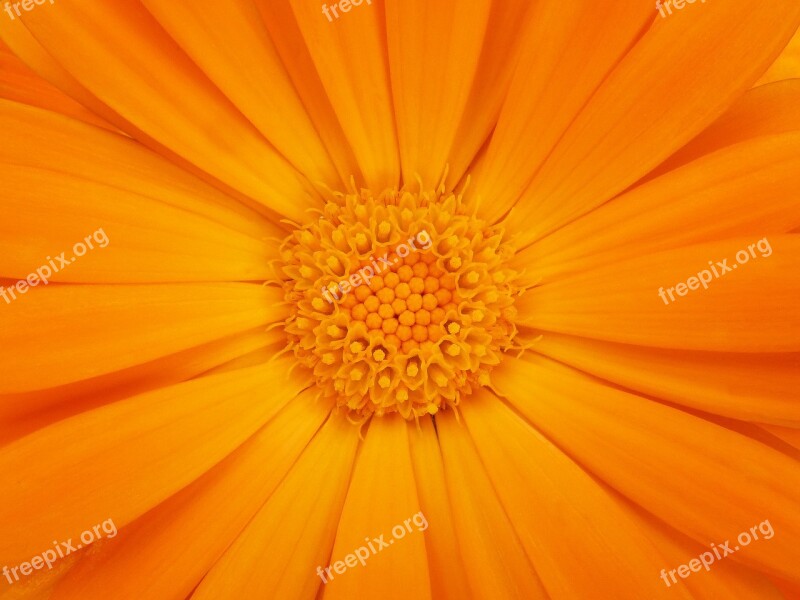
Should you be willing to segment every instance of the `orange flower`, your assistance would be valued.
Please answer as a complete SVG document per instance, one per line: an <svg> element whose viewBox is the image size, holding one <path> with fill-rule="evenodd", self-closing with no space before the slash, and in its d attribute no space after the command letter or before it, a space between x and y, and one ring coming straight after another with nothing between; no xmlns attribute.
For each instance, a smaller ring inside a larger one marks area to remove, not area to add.
<svg viewBox="0 0 800 600"><path fill-rule="evenodd" d="M790 0L700 3L662 19L650 2L483 0L341 0L331 15L314 2L249 1L61 0L0 17L0 206L0 473L0 598L92 599L351 598L793 598L800 594L800 402L800 201L800 79L750 88L769 68L800 24L800 5ZM730 542L732 551L699 574L690 561ZM735 265L705 282L701 271Z"/></svg>

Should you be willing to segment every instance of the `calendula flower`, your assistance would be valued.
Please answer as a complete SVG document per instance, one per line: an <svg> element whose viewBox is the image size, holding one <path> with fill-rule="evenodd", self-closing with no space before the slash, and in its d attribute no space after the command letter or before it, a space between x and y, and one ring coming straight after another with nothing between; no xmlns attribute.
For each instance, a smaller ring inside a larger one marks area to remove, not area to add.
<svg viewBox="0 0 800 600"><path fill-rule="evenodd" d="M782 80L752 88L786 46L800 23L797 1L711 0L660 14L650 1L346 0L334 4L299 1L28 0L9 3L0 20L0 206L0 473L0 598L93 599L486 599L794 598L800 593L800 304L800 119L800 80Z"/></svg>

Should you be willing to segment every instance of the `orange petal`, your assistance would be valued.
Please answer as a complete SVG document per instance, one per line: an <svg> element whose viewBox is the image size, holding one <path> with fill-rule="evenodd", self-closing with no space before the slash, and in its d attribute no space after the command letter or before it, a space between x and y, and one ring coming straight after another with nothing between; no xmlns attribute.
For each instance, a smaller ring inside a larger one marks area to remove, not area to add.
<svg viewBox="0 0 800 600"><path fill-rule="evenodd" d="M3 353L0 362L0 393L22 392L70 383L127 368L282 319L284 309L276 307L283 300L280 291L255 284L178 284L155 286L75 286L71 285L29 288L9 304L0 304L0 347ZM14 289L0 289L9 298ZM42 343L46 338L55 341L49 344Z"/></svg>
<svg viewBox="0 0 800 600"><path fill-rule="evenodd" d="M521 57L485 156L481 160L475 176L475 186L469 192L482 199L481 215L495 221L513 206L573 119L652 17L652 6L642 2L627 1L610 3L600 12L592 0L571 0L568 4L557 0L536 2L531 9L531 23L523 33Z"/></svg>
<svg viewBox="0 0 800 600"><path fill-rule="evenodd" d="M202 181L126 136L113 134L75 121L60 115L14 103L0 100L0 124L6 143L0 145L0 163L51 170L144 196L189 213L199 215L235 231L260 239L272 236L285 237L284 229L268 222L257 213Z"/></svg>
<svg viewBox="0 0 800 600"><path fill-rule="evenodd" d="M800 77L800 30L798 30L794 36L769 69L756 84L760 85L777 81Z"/></svg>
<svg viewBox="0 0 800 600"><path fill-rule="evenodd" d="M102 552L88 556L59 584L51 600L72 600L104 597L111 588L116 600L148 598L185 597L190 594L256 514L286 475L295 469L295 462L329 413L330 405L314 402L314 394L304 393L293 399L270 421L239 449L205 475L123 529L118 537L108 541Z"/></svg>
<svg viewBox="0 0 800 600"><path fill-rule="evenodd" d="M0 97L57 112L88 123L113 130L105 121L92 113L77 102L38 76L0 42Z"/></svg>
<svg viewBox="0 0 800 600"><path fill-rule="evenodd" d="M310 185L260 134L184 53L140 4L131 0L102 5L90 0L59 4L58 10L37 10L26 14L25 24L49 53L59 61L76 80L132 125L124 130L147 145L152 140L236 190L259 201L279 214L298 220L304 218L304 209L316 205L318 197ZM142 131L146 138L137 135Z"/></svg>
<svg viewBox="0 0 800 600"><path fill-rule="evenodd" d="M520 270L527 267L530 279L541 278L547 281L641 255L698 243L750 235L760 237L789 231L800 224L800 203L796 200L800 185L800 132L749 140L706 156L637 187L546 237L519 253L513 261Z"/></svg>
<svg viewBox="0 0 800 600"><path fill-rule="evenodd" d="M0 223L0 230L7 252L0 254L0 275L22 280L44 265L50 273L49 280L53 282L96 283L136 283L246 281L263 281L276 276L270 262L279 256L277 240L259 240L227 228L214 221L153 200L145 196L59 172L0 163L0 174L6 194L3 205L9 219ZM58 257L60 252L65 262L50 262L47 257ZM59 214L59 219L42 219L42 214Z"/></svg>
<svg viewBox="0 0 800 600"><path fill-rule="evenodd" d="M364 181L352 149L347 141L343 130L331 105L289 3L270 0L252 0L261 14L264 24L299 95L332 159L336 165L341 179L348 184L353 176L358 185L363 185Z"/></svg>
<svg viewBox="0 0 800 600"><path fill-rule="evenodd" d="M284 361L277 361L271 365L204 378L127 399L58 423L0 449L0 465L15 477L5 485L6 492L0 499L0 514L5 534L0 541L0 564L17 564L50 546L52 540L76 539L88 527L108 519L121 528L191 483L241 445L299 391L303 384L301 380L291 381L284 376L289 365Z"/></svg>
<svg viewBox="0 0 800 600"><path fill-rule="evenodd" d="M656 548L623 507L568 457L490 393L482 390L461 404L461 411L478 453L510 520L551 598L592 598L599 588L607 598L661 598L680 597L681 593L667 590L659 579L653 575L664 563ZM580 548L581 561L575 561L575 548ZM616 548L617 552L610 553L608 548Z"/></svg>
<svg viewBox="0 0 800 600"><path fill-rule="evenodd" d="M493 383L501 394L541 432L592 473L665 522L704 545L737 541L737 536L768 520L774 536L752 542L729 558L769 574L800 582L796 566L800 561L800 547L795 543L800 535L800 516L796 510L800 499L800 462L745 436L676 409L611 387L542 357L527 356L524 360L508 359L493 373Z"/></svg>
<svg viewBox="0 0 800 600"><path fill-rule="evenodd" d="M414 472L421 510L431 526L426 533L426 545L431 575L431 590L433 598L457 598L461 600L469 600L472 596L463 575L467 568L461 557L455 531L444 475L441 453L436 431L431 418L424 418L419 421L419 429L414 422L407 425Z"/></svg>
<svg viewBox="0 0 800 600"><path fill-rule="evenodd" d="M463 574L475 598L496 598L528 600L549 598L497 496L465 427L457 421L451 410L438 415L436 422L442 453L446 481L457 539L463 563L469 566Z"/></svg>
<svg viewBox="0 0 800 600"><path fill-rule="evenodd" d="M378 190L397 185L401 177L386 53L383 3L376 0L374 4L349 5L348 13L338 12L336 4L329 9L330 21L323 13L319 4L296 0L290 0L292 8L323 85L369 187Z"/></svg>
<svg viewBox="0 0 800 600"><path fill-rule="evenodd" d="M757 252L758 235L750 237L692 246L634 258L535 288L516 301L521 323L538 329L611 341L666 348L736 352L800 352L800 306L796 301L800 291L800 235L770 236ZM695 289L683 288L684 298L677 294L680 282L685 286L690 277ZM735 256L743 251L749 260L738 265ZM708 279L707 290L700 286L698 275ZM720 278L715 278L709 269L715 269ZM727 272L718 264L726 261ZM751 244L755 259L747 251Z"/></svg>
<svg viewBox="0 0 800 600"><path fill-rule="evenodd" d="M414 516L421 513L415 486L405 420L394 415L371 420L364 444L360 451L345 502L329 561L333 566L332 577L324 587L324 600L350 600L354 598L380 598L388 600L400 600L408 598L431 600L431 595L423 526L429 524ZM373 550L363 566L360 562L337 575L336 564L361 548Z"/></svg>
<svg viewBox="0 0 800 600"><path fill-rule="evenodd" d="M126 121L83 86L46 50L26 27L21 22L2 19L0 23L0 37L14 55L18 57L41 78L83 106L100 120L112 125L121 130L126 126Z"/></svg>
<svg viewBox="0 0 800 600"><path fill-rule="evenodd" d="M614 384L648 395L702 411L742 420L791 426L800 426L800 403L796 399L796 391L800 386L800 353L770 354L744 354L697 352L658 349L597 341L548 333L535 346L536 351Z"/></svg>
<svg viewBox="0 0 800 600"><path fill-rule="evenodd" d="M144 0L143 4L181 47L214 83L296 169L313 181L320 181L334 188L341 188L341 181L306 112L252 1L236 0L222 4L213 0L199 0L191 4L171 3Z"/></svg>
<svg viewBox="0 0 800 600"><path fill-rule="evenodd" d="M780 0L766 4L760 0L742 0L738 2L711 2L691 7L692 13L663 18L656 16L654 23L605 80L561 138L510 215L509 226L520 233L522 243L531 242L601 205L638 180L705 128L739 97L771 63L789 40L800 22L800 5L794 0Z"/></svg>
<svg viewBox="0 0 800 600"><path fill-rule="evenodd" d="M514 71L518 63L527 23L531 12L529 0L507 0L491 3L489 19L470 96L455 138L457 142L450 150L449 156L450 166L447 182L448 189L452 189L465 173L488 138L495 126L507 94Z"/></svg>
<svg viewBox="0 0 800 600"><path fill-rule="evenodd" d="M796 448L800 449L800 429L796 428L792 428L764 425L763 428L771 434L776 436L792 446Z"/></svg>
<svg viewBox="0 0 800 600"><path fill-rule="evenodd" d="M650 174L647 179L671 170L725 147L740 143L754 138L796 131L800 130L800 114L796 108L800 100L800 78L768 84L750 90L740 98L720 117ZM754 150L752 159L758 159L758 153Z"/></svg>
<svg viewBox="0 0 800 600"><path fill-rule="evenodd" d="M260 329L232 336L125 369L96 377L61 386L24 393L0 395L0 446L50 424L80 413L135 395L185 381L240 356L278 341L286 342L281 332L274 330L267 332Z"/></svg>
<svg viewBox="0 0 800 600"><path fill-rule="evenodd" d="M386 30L395 114L404 182L413 182L419 176L423 189L433 189L440 183L447 164L450 150L455 145L455 136L464 113L478 65L489 16L491 2L487 0L386 0Z"/></svg>
<svg viewBox="0 0 800 600"><path fill-rule="evenodd" d="M282 483L204 579L192 597L196 600L229 598L314 598L326 575L315 573L316 569L327 567L358 446L358 430L342 415L333 416L315 436ZM264 556L275 557L265 565ZM354 572L351 577L360 576Z"/></svg>
<svg viewBox="0 0 800 600"><path fill-rule="evenodd" d="M702 555L709 547L696 543L634 505L626 503L632 509L627 513L637 521L646 534L657 546L665 561L662 567L665 572L659 581L673 590L685 586L695 600L718 600L722 598L735 598L739 600L786 600L779 592L771 581L757 571L731 561L714 561L707 569L703 566L702 576L682 578L676 574L670 572Z"/></svg>

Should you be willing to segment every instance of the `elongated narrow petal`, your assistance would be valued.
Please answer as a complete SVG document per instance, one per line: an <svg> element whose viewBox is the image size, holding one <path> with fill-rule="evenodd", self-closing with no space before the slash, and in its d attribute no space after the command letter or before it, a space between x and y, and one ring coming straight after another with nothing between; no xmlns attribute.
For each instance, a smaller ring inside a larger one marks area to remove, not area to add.
<svg viewBox="0 0 800 600"><path fill-rule="evenodd" d="M611 341L666 348L736 352L800 352L800 305L795 301L800 293L800 235L766 237L766 246L757 236L704 244L633 258L536 288L517 301L521 323L539 329ZM741 251L746 255L738 265L735 257ZM698 282L701 276L708 281L705 287ZM754 250L760 241L763 252Z"/></svg>
<svg viewBox="0 0 800 600"><path fill-rule="evenodd" d="M275 597L313 600L327 576L318 574L317 569L327 567L358 446L358 431L342 414L331 417L309 444L284 480L241 534L205 578L192 597L196 600L214 600L222 597L259 598ZM265 565L264 556L272 557ZM309 487L313 487L314 493L309 493Z"/></svg>
<svg viewBox="0 0 800 600"><path fill-rule="evenodd" d="M0 40L0 98L42 108L72 117L100 127L113 129L110 125L74 100L40 77L11 52L7 46Z"/></svg>
<svg viewBox="0 0 800 600"><path fill-rule="evenodd" d="M515 409L580 464L639 505L703 545L731 540L731 551L739 534L766 520L770 522L775 534L732 553L730 559L797 583L800 579L796 566L800 560L800 549L795 542L800 532L797 507L800 502L800 463L750 438L674 408L613 388L542 357L508 360L497 371L494 384Z"/></svg>
<svg viewBox="0 0 800 600"><path fill-rule="evenodd" d="M776 587L769 579L755 570L733 561L723 560L717 561L715 555L703 554L710 551L710 547L693 541L637 507L632 505L628 513L648 537L658 548L666 562L662 566L664 572L659 574L659 582L671 589L686 587L692 598L699 600L717 600L721 598L737 598L737 600L785 600ZM699 576L683 578L675 572L680 565L688 564L694 560L699 561L702 555L701 567L692 562L692 573L697 572L693 568L702 569ZM650 572L651 578L656 575Z"/></svg>
<svg viewBox="0 0 800 600"><path fill-rule="evenodd" d="M487 150L477 169L474 187L470 192L481 199L481 215L491 220L499 218L514 206L561 136L607 75L620 60L652 16L652 6L633 0L625 0L607 4L601 12L591 0L571 0L568 4L557 0L543 0L531 6L531 22L523 33L520 60Z"/></svg>
<svg viewBox="0 0 800 600"><path fill-rule="evenodd" d="M349 183L353 177L360 186L364 181L354 153L348 142L341 124L338 119L329 99L305 42L290 3L271 0L252 0L262 16L262 20L267 29L285 68L291 79L331 158L335 163L342 181Z"/></svg>
<svg viewBox="0 0 800 600"><path fill-rule="evenodd" d="M400 165L391 94L385 36L384 7L382 2L363 3L358 7L350 6L349 14L337 13L335 4L326 18L319 4L298 0L290 0L292 9L322 83L368 185L376 190L397 185L400 180Z"/></svg>
<svg viewBox="0 0 800 600"><path fill-rule="evenodd" d="M332 163L299 98L259 15L251 0L233 0L223 4L212 0L201 0L188 4L145 0L143 3L190 57L217 86L295 168L313 181L320 181L333 188L342 186ZM209 45L214 45L214 52L208 52Z"/></svg>
<svg viewBox="0 0 800 600"><path fill-rule="evenodd" d="M107 4L77 0L60 4L57 11L37 10L26 15L25 25L48 52L56 58L77 81L131 125L123 129L147 145L166 149L236 190L257 200L279 214L298 219L317 202L316 194L309 182L289 164L206 77L139 3L129 0Z"/></svg>
<svg viewBox="0 0 800 600"><path fill-rule="evenodd" d="M488 22L491 1L485 0L387 0L385 5L387 38L395 115L404 181L409 182L419 176L425 189L433 189L438 185L444 173L449 153L469 98ZM419 93L430 89L432 93Z"/></svg>
<svg viewBox="0 0 800 600"><path fill-rule="evenodd" d="M426 545L431 576L431 589L433 598L456 598L468 600L472 597L468 584L463 575L467 566L463 560L456 535L450 503L459 499L451 499L447 490L440 448L437 434L432 419L424 418L419 421L419 428L414 424L408 424L411 453L417 490L419 496L421 509L429 525L426 535Z"/></svg>
<svg viewBox="0 0 800 600"><path fill-rule="evenodd" d="M222 364L258 349L262 349L283 340L279 332L259 329L234 335L125 369L64 385L21 393L0 395L0 445L23 436L47 425L100 406L149 391L177 384L209 371ZM270 358L277 353L273 349Z"/></svg>
<svg viewBox="0 0 800 600"><path fill-rule="evenodd" d="M277 254L277 240L257 240L243 233L233 231L205 217L187 214L183 210L116 187L92 182L64 173L0 163L0 173L7 195L3 205L10 219L0 222L0 232L7 252L0 253L0 275L23 279L43 265L47 265L49 281L80 283L141 283L231 281L262 281L276 277L271 262ZM62 271L55 271L46 257L61 254L72 264ZM41 215L53 210L64 217L43 221Z"/></svg>
<svg viewBox="0 0 800 600"><path fill-rule="evenodd" d="M462 407L465 422L496 491L526 551L551 598L590 598L599 588L606 597L635 600L639 598L691 598L684 592L667 590L653 574L663 564L663 558L622 506L566 455L487 391L472 396ZM624 554L608 552L610 548L625 548ZM581 562L575 560L576 548L580 548ZM585 569L584 564L592 564L592 570Z"/></svg>
<svg viewBox="0 0 800 600"><path fill-rule="evenodd" d="M637 187L525 249L515 257L515 266L529 270L528 278L549 281L641 255L714 240L751 235L758 239L766 235L789 232L800 224L800 132L753 138L700 158L663 176Z"/></svg>
<svg viewBox="0 0 800 600"><path fill-rule="evenodd" d="M31 288L8 303L0 302L0 346L3 358L0 362L0 393L21 392L61 385L117 371L281 319L285 310L280 293L274 289L255 284L199 284L148 286L83 286L54 285ZM51 335L60 342L43 346L41 340ZM14 290L6 289L6 297Z"/></svg>
<svg viewBox="0 0 800 600"><path fill-rule="evenodd" d="M188 596L263 506L265 499L279 486L286 475L294 472L295 461L315 435L329 413L329 405L314 402L314 393L304 393L293 399L251 439L224 461L201 478L123 529L118 539L109 539L102 553L85 557L58 586L52 600L73 600L101 597L111 588L119 600Z"/></svg>
<svg viewBox="0 0 800 600"><path fill-rule="evenodd" d="M452 188L466 173L495 126L506 97L514 72L517 66L531 12L531 4L526 0L506 0L502 2L492 2L479 62L470 95L449 158L448 189Z"/></svg>
<svg viewBox="0 0 800 600"><path fill-rule="evenodd" d="M343 600L371 596L395 600L399 600L411 597L420 600L432 600L424 536L426 532L412 519L420 510L409 449L409 442L405 421L397 416L372 420L363 446L360 451L340 520L329 562L333 565L361 548L370 548L369 557L364 565L358 563L342 573L336 572L325 586L323 598L327 600Z"/></svg>
<svg viewBox="0 0 800 600"><path fill-rule="evenodd" d="M436 418L446 481L456 534L463 561L468 567L464 574L474 598L496 597L524 600L549 598L543 584L526 554L519 537L500 502L465 427L458 422L450 410Z"/></svg>
<svg viewBox="0 0 800 600"><path fill-rule="evenodd" d="M270 365L196 380L131 398L65 420L0 449L0 464L4 472L15 473L0 501L0 514L5 534L0 541L0 563L17 564L49 546L51 541L77 538L85 528L110 518L118 527L123 527L196 479L241 445L302 388L303 382L285 379L286 365L279 361ZM43 497L58 497L58 503L41 504Z"/></svg>
<svg viewBox="0 0 800 600"><path fill-rule="evenodd" d="M722 148L759 137L781 134L800 130L800 115L795 108L800 100L800 79L790 79L760 86L750 90L728 109L723 115L651 173L648 178L664 173ZM752 158L758 158L758 153L754 152Z"/></svg>
<svg viewBox="0 0 800 600"><path fill-rule="evenodd" d="M742 0L738 2L708 2L688 16L656 17L652 25L623 58L572 122L510 214L509 226L520 233L520 243L532 242L601 205L640 179L705 128L736 100L770 64L789 40L800 22L800 5L792 0L783 0L765 4L759 0Z"/></svg>
<svg viewBox="0 0 800 600"><path fill-rule="evenodd" d="M235 199L221 192L162 156L144 147L126 136L99 129L57 114L12 102L0 100L0 121L5 143L0 146L0 162L7 165L25 166L42 170L51 170L91 182L110 186L169 205L193 215L203 216L231 229L259 239L285 235L285 231Z"/></svg>
<svg viewBox="0 0 800 600"><path fill-rule="evenodd" d="M728 417L755 422L800 426L800 403L796 398L796 391L800 386L800 353L765 354L709 352L661 349L599 341L548 333L534 346L538 352L608 381L645 394L692 408Z"/></svg>

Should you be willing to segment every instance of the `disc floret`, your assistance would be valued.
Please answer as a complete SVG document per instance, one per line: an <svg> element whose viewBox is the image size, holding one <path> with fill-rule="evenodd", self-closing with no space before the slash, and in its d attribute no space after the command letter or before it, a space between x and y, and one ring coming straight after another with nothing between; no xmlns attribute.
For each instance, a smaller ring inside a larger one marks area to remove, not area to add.
<svg viewBox="0 0 800 600"><path fill-rule="evenodd" d="M334 398L357 422L396 411L408 419L455 406L476 387L487 383L490 372L516 336L513 302L517 294L518 274L507 266L513 250L501 227L489 225L477 218L459 195L444 192L416 193L390 189L377 196L365 189L358 193L335 195L325 206L317 220L295 230L281 245L286 299L294 309L285 325L290 347L299 361L311 370L323 395Z"/></svg>

